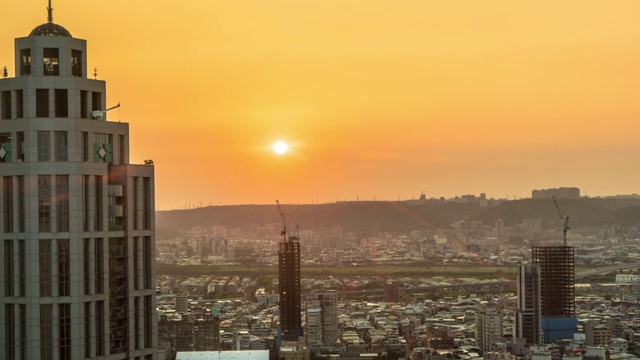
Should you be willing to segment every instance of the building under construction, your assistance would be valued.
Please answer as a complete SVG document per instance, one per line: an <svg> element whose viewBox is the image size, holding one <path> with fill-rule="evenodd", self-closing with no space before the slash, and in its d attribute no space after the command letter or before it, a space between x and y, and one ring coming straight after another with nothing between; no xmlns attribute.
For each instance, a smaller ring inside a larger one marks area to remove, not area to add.
<svg viewBox="0 0 640 360"><path fill-rule="evenodd" d="M542 326L545 342L551 342L558 338L570 338L577 329L577 320L575 316L575 260L574 247L564 246L551 246L547 247L532 247L532 263L540 266L540 284L541 290L540 294Z"/></svg>
<svg viewBox="0 0 640 360"><path fill-rule="evenodd" d="M280 312L280 324L282 331L284 340L297 341L299 336L302 336L301 311L300 278L300 247L299 238L295 236L290 236L279 242L279 284L280 302L279 306Z"/></svg>
<svg viewBox="0 0 640 360"><path fill-rule="evenodd" d="M552 246L550 247L536 247L532 248L532 263L540 265L541 303L542 318L554 318L575 317L575 271L574 248L567 246Z"/></svg>

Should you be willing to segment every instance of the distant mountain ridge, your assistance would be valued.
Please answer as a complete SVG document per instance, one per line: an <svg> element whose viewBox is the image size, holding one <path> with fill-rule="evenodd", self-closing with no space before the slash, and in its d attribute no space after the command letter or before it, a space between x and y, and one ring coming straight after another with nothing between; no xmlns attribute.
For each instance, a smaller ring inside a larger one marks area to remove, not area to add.
<svg viewBox="0 0 640 360"><path fill-rule="evenodd" d="M497 206L490 208L481 207L477 204L438 203L414 204L408 202L366 201L308 205L295 205L283 204L283 209L290 217L290 225L297 224L301 229L316 230L339 226L344 231L367 232L373 229L395 233L405 233L413 230L450 228L455 221L481 221L485 225L493 226L498 218L504 221L505 227L521 223L523 218L539 218L543 220L543 228L550 229L556 227L561 228L560 217L551 199L523 199L512 201L507 201ZM235 205L206 207L186 210L156 211L156 227L183 231L199 226L208 228L217 225L222 225L229 229L258 225L281 223L276 204L272 205ZM588 198L578 199L558 199L559 206L565 215L570 217L572 230L581 227L616 225L627 226L640 225L640 199Z"/></svg>

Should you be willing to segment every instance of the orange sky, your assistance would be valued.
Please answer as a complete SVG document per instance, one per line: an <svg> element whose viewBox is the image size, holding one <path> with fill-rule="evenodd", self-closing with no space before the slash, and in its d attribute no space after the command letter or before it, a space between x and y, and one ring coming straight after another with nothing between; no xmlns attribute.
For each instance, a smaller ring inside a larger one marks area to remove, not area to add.
<svg viewBox="0 0 640 360"><path fill-rule="evenodd" d="M130 122L133 164L151 158L156 163L156 203L159 210L212 204L329 202L337 200L414 199L424 190L428 197L483 193L495 197L530 196L530 189L577 185L590 196L637 193L640 179L640 2L636 0L495 1L281 0L243 1L239 0L127 1L54 0L54 21L88 42L89 68L98 67L99 78L107 81L109 106L121 101L122 107L109 113L109 119ZM0 66L13 67L13 38L26 36L34 27L46 21L46 0L12 0L3 2L0 30ZM278 140L288 141L291 151L279 157L270 148Z"/></svg>

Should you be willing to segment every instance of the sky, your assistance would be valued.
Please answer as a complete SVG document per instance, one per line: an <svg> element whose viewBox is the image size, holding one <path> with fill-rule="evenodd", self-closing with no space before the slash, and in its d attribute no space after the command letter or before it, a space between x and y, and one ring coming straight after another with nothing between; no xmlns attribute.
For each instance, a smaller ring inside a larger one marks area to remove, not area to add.
<svg viewBox="0 0 640 360"><path fill-rule="evenodd" d="M107 105L123 105L109 113L109 120L130 123L131 164L151 159L155 162L156 209L163 210L214 205L293 203L323 203L336 201L413 199L424 193L429 197L487 193L488 198L530 198L532 189L575 186L591 197L637 193L640 182L640 2L636 0L597 1L428 0L235 0L137 1L53 0L54 22L67 28L74 37L88 40L88 68L97 68L98 78L107 82ZM47 19L47 0L4 0L0 28L0 66L13 67L13 38L24 36ZM277 155L271 146L279 140L289 144L288 152Z"/></svg>

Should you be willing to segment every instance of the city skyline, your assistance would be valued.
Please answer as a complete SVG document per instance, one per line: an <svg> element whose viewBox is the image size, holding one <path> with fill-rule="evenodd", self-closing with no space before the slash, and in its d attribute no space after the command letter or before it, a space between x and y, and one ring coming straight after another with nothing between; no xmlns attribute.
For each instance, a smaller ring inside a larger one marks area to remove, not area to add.
<svg viewBox="0 0 640 360"><path fill-rule="evenodd" d="M488 197L529 197L532 189L575 186L592 196L636 193L640 173L630 166L640 155L634 137L640 129L636 118L640 112L635 96L640 87L640 25L633 16L640 10L638 2L597 3L544 1L528 4L493 1L463 4L410 1L397 8L386 2L331 1L315 4L286 1L275 3L220 1L193 1L177 6L172 3L132 3L119 0L101 4L77 1L53 1L54 21L68 28L74 37L90 39L93 46L87 62L90 75L96 67L99 79L110 82L106 107L121 102L122 107L109 112L109 120L131 123L132 145L131 164L153 159L156 165L156 204L159 209L182 208L186 203L207 205L253 203L319 203L340 200L391 200L417 198L423 190L428 197L486 193ZM0 67L8 66L9 76L15 76L13 37L27 36L34 25L46 22L46 1L5 3L4 12L14 14L0 25ZM279 139L290 146L281 156L271 149Z"/></svg>

